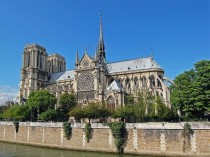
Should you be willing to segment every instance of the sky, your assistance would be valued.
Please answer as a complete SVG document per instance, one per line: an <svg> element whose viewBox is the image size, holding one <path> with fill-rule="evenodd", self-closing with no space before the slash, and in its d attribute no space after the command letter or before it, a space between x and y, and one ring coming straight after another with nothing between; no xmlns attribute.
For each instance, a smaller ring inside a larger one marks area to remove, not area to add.
<svg viewBox="0 0 210 157"><path fill-rule="evenodd" d="M20 71L22 64L22 56L23 50L26 44L36 43L46 48L48 54L59 53L66 58L67 65L67 69L74 69L76 52L78 49L80 58L81 58L86 48L89 55L93 57L99 38L99 19L101 12L103 16L103 29L106 52L107 62L113 62L131 59L153 56L156 61L165 71L165 76L172 80L177 76L182 73L193 68L193 64L201 60L210 60L210 0L0 0L0 104L15 97L19 91Z"/></svg>

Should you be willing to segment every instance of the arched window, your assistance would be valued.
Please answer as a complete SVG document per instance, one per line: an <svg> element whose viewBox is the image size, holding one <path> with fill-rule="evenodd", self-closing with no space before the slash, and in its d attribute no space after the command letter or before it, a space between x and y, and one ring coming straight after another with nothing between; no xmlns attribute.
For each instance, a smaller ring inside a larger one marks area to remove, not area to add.
<svg viewBox="0 0 210 157"><path fill-rule="evenodd" d="M28 57L27 64L29 68L30 65L30 53L28 53Z"/></svg>
<svg viewBox="0 0 210 157"><path fill-rule="evenodd" d="M42 69L43 65L43 53L41 53L40 56L40 69Z"/></svg>
<svg viewBox="0 0 210 157"><path fill-rule="evenodd" d="M128 78L126 78L125 83L127 91L130 90L130 79Z"/></svg>
<svg viewBox="0 0 210 157"><path fill-rule="evenodd" d="M150 85L151 89L153 87L155 87L155 79L153 75L151 76L150 77Z"/></svg>
<svg viewBox="0 0 210 157"><path fill-rule="evenodd" d="M51 70L52 74L54 71L53 67L54 65L54 60L52 58L51 63Z"/></svg>
<svg viewBox="0 0 210 157"><path fill-rule="evenodd" d="M51 73L51 63L49 59L48 63L49 69L48 67L48 72Z"/></svg>
<svg viewBox="0 0 210 157"><path fill-rule="evenodd" d="M134 79L134 89L137 90L138 90L139 86L138 78L136 76Z"/></svg>
<svg viewBox="0 0 210 157"><path fill-rule="evenodd" d="M38 52L37 57L37 67L39 67L39 63L40 53L38 50L37 54Z"/></svg>
<svg viewBox="0 0 210 157"><path fill-rule="evenodd" d="M142 78L142 87L147 87L147 83L146 78L144 75Z"/></svg>
<svg viewBox="0 0 210 157"><path fill-rule="evenodd" d="M107 100L107 108L112 111L116 110L115 109L115 101L113 97L111 96L109 96Z"/></svg>
<svg viewBox="0 0 210 157"><path fill-rule="evenodd" d="M122 87L123 87L122 83L122 79L120 78L119 77L118 81L121 86Z"/></svg>
<svg viewBox="0 0 210 157"><path fill-rule="evenodd" d="M60 62L60 71L62 71L62 62Z"/></svg>
<svg viewBox="0 0 210 157"><path fill-rule="evenodd" d="M162 78L162 76L161 75L157 76L160 78L158 79L157 77L157 83L158 85L156 86L161 87L162 86L160 81ZM159 79L160 79L160 80L159 81Z"/></svg>

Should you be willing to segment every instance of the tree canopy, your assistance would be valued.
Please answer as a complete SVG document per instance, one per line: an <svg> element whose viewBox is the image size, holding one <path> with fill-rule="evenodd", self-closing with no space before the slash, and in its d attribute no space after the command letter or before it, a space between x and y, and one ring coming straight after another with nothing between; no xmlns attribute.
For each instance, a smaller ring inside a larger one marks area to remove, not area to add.
<svg viewBox="0 0 210 157"><path fill-rule="evenodd" d="M61 95L60 98L59 106L58 106L57 110L59 114L59 117L63 119L68 119L68 114L71 109L76 106L76 99L74 95L74 94L65 93Z"/></svg>
<svg viewBox="0 0 210 157"><path fill-rule="evenodd" d="M16 105L14 106L13 106L5 110L2 115L2 118L8 119L15 120L23 121L29 119L30 115L30 111L28 106L24 105Z"/></svg>
<svg viewBox="0 0 210 157"><path fill-rule="evenodd" d="M97 103L89 103L88 105L83 107L83 108L78 106L73 109L69 112L69 115L73 117L78 120L82 118L88 118L90 122L91 119L95 119L109 117L111 114L111 112L106 108L104 106Z"/></svg>
<svg viewBox="0 0 210 157"><path fill-rule="evenodd" d="M181 110L183 118L189 119L200 120L210 117L210 61L208 60L203 60L194 64L194 69L185 72L177 76L174 81L174 85L171 86L172 93L171 96L171 102L173 106L177 109Z"/></svg>
<svg viewBox="0 0 210 157"><path fill-rule="evenodd" d="M49 109L54 109L55 107L56 101L57 101L55 96L52 94L48 92L50 91L44 90L36 90L38 91L34 91L30 94L26 103L27 107L28 105L31 110L32 110L33 116L35 119L38 118L39 114L42 114L40 113L44 112Z"/></svg>

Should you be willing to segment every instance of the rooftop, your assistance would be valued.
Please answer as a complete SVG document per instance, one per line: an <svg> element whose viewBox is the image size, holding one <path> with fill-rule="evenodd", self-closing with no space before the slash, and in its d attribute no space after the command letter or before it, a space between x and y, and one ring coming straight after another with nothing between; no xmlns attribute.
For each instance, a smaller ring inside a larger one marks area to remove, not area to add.
<svg viewBox="0 0 210 157"><path fill-rule="evenodd" d="M107 65L109 73L123 72L128 71L140 70L153 69L159 69L163 70L162 69L156 62L152 57L147 57L149 58L142 58L130 60L123 61L110 63L108 64Z"/></svg>
<svg viewBox="0 0 210 157"><path fill-rule="evenodd" d="M70 79L74 78L74 70L67 70L69 71L62 72L52 73L51 75L50 82L56 81L67 80L65 79Z"/></svg>

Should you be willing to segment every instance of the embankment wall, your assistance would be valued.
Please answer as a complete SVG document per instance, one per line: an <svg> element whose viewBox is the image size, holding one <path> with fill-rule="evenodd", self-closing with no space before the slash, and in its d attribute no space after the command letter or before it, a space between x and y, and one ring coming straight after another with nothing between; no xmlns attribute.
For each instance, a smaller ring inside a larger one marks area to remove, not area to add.
<svg viewBox="0 0 210 157"><path fill-rule="evenodd" d="M210 123L190 123L191 127L194 131L194 134L190 136L190 139L186 140L182 135L183 130L184 122L182 123L127 123L126 125L127 133L125 145L123 147L125 153L137 154L160 155L174 156L178 155L195 156L210 156ZM72 124L72 135L69 140L64 137L64 131L62 127L62 123L53 123L31 122L19 122L19 130L16 134L15 128L13 122L0 122L0 141L42 146L69 149L92 151L116 152L115 142L110 129L106 126L100 123L91 123L92 131L92 136L89 142L87 144L85 137L85 124L80 123L76 123Z"/></svg>

